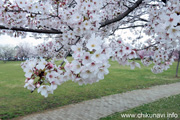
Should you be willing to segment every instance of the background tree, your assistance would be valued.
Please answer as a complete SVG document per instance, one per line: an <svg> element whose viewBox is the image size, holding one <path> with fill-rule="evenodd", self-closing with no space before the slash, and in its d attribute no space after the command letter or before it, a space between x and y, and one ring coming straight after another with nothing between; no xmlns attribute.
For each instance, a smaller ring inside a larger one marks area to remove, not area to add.
<svg viewBox="0 0 180 120"><path fill-rule="evenodd" d="M34 46L30 45L32 44L26 43L20 43L20 44L16 46L16 56L21 58L22 61L24 57L25 58L34 57L36 56L36 51L34 50Z"/></svg>
<svg viewBox="0 0 180 120"><path fill-rule="evenodd" d="M14 51L13 47L9 46L10 45L6 45L4 46L0 46L0 53L1 55L0 56L4 59L2 60L7 60L13 57L14 57Z"/></svg>
<svg viewBox="0 0 180 120"><path fill-rule="evenodd" d="M0 59L3 59L3 52L1 47L3 46L0 46Z"/></svg>
<svg viewBox="0 0 180 120"><path fill-rule="evenodd" d="M177 62L178 60L177 64L176 71L176 77L178 77L178 72L180 59L180 51L176 51L178 50L174 51L174 57L175 55Z"/></svg>

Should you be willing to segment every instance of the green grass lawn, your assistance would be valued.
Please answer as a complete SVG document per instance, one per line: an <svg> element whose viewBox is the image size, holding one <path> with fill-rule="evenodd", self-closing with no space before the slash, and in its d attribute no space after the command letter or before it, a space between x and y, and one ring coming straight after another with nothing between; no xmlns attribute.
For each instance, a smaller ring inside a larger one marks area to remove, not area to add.
<svg viewBox="0 0 180 120"><path fill-rule="evenodd" d="M146 104L135 108L121 113L116 113L104 118L99 119L102 120L133 120L131 119L140 120L173 120L179 120L180 118L180 95L175 95L177 96L172 96L167 98L163 98L159 100L152 103ZM130 116L131 114L131 118L125 117L124 118L125 114ZM153 118L148 118L148 117L152 117ZM135 118L134 116L135 114Z"/></svg>
<svg viewBox="0 0 180 120"><path fill-rule="evenodd" d="M111 72L105 78L105 79L91 85L86 85L80 86L76 83L69 81L65 83L58 87L59 88L53 92L55 93L46 98L45 98L36 92L36 91L32 93L28 90L23 87L25 79L23 70L21 69L20 64L22 62L10 62L4 63L0 60L0 119L8 119L17 117L40 111L65 105L79 102L95 98L100 98L100 97L118 93L126 92L131 90L143 88L155 85L166 84L180 81L180 79L174 77L175 73L176 63L167 71L161 74L153 74L150 69L150 67L143 67L140 69L136 68L135 70L132 70L128 67L119 66L117 62L110 62L111 66L109 70Z"/></svg>

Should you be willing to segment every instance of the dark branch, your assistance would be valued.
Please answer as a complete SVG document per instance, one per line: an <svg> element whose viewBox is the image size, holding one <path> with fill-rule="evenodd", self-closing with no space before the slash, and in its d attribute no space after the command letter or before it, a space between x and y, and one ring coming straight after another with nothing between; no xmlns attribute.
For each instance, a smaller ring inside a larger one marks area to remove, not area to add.
<svg viewBox="0 0 180 120"><path fill-rule="evenodd" d="M162 0L162 3L163 1L166 5L167 0Z"/></svg>
<svg viewBox="0 0 180 120"><path fill-rule="evenodd" d="M62 48L63 49L64 46L63 45L57 50L55 50L55 52L59 52Z"/></svg>
<svg viewBox="0 0 180 120"><path fill-rule="evenodd" d="M141 49L136 49L136 51L144 50L149 48L152 47L153 47L157 44L159 44L159 42L157 42L153 44L148 46Z"/></svg>
<svg viewBox="0 0 180 120"><path fill-rule="evenodd" d="M147 24L143 25L138 25L125 27L119 28L117 29L123 29L134 28L141 27L145 27L146 25Z"/></svg>
<svg viewBox="0 0 180 120"><path fill-rule="evenodd" d="M19 28L15 27L9 28L2 25L0 25L0 29L12 30L26 32L40 33L51 34L62 34L62 32L58 30L53 29L51 30L35 29L25 28Z"/></svg>
<svg viewBox="0 0 180 120"><path fill-rule="evenodd" d="M116 22L121 20L125 17L136 8L141 4L143 0L139 0L135 3L134 4L131 8L130 6L129 9L115 18L114 19L108 20L104 22L102 22L100 28L102 27L106 27L105 26Z"/></svg>
<svg viewBox="0 0 180 120"><path fill-rule="evenodd" d="M150 22L148 20L141 18L139 18L139 20L145 22Z"/></svg>

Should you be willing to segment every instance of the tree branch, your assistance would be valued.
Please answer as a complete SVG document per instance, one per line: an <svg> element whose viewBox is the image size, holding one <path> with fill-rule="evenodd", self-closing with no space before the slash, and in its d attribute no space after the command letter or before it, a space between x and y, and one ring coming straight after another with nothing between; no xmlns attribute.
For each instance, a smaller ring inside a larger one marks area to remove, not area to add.
<svg viewBox="0 0 180 120"><path fill-rule="evenodd" d="M162 3L163 1L166 5L167 0L162 0Z"/></svg>
<svg viewBox="0 0 180 120"><path fill-rule="evenodd" d="M40 33L51 34L62 34L62 32L58 30L53 29L51 30L35 29L25 28L21 28L15 27L9 28L2 25L0 25L0 29L12 30L26 32Z"/></svg>
<svg viewBox="0 0 180 120"><path fill-rule="evenodd" d="M63 50L64 45L63 45L57 50L55 50L55 52L59 52L62 48Z"/></svg>
<svg viewBox="0 0 180 120"><path fill-rule="evenodd" d="M105 26L116 22L121 20L125 17L136 8L141 4L143 0L139 0L135 3L134 4L131 8L130 6L129 9L115 18L114 19L108 20L104 22L102 22L100 28L102 27L106 27Z"/></svg>
<svg viewBox="0 0 180 120"><path fill-rule="evenodd" d="M146 25L147 24L143 25L138 25L125 27L119 28L117 29L123 29L134 28L141 27L145 27Z"/></svg>
<svg viewBox="0 0 180 120"><path fill-rule="evenodd" d="M136 49L136 51L144 50L154 46L157 44L159 44L159 42L157 42L153 44L148 46L141 49Z"/></svg>

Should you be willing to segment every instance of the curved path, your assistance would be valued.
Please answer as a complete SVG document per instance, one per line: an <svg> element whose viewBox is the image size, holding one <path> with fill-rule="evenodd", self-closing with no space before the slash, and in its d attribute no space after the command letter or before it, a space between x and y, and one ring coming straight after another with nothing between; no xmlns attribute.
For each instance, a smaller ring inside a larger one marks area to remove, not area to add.
<svg viewBox="0 0 180 120"><path fill-rule="evenodd" d="M121 112L141 105L147 103L149 103L164 97L168 97L173 95L180 94L180 82L177 83L172 83L174 84L156 86L144 89L135 90L128 92L125 93L112 95L103 97L99 99L95 99L87 101L86 101L76 104L69 105L62 107L57 108L53 110L49 110L41 113L37 113L22 117L17 119L24 120L96 120L102 117L104 117L116 112Z"/></svg>

